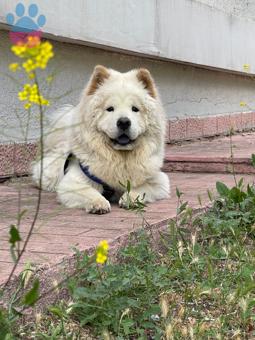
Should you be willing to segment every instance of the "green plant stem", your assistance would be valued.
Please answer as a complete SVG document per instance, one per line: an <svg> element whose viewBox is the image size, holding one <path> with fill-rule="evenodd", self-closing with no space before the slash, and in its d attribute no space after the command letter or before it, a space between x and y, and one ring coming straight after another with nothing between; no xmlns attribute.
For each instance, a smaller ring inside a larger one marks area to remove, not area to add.
<svg viewBox="0 0 255 340"><path fill-rule="evenodd" d="M8 285L19 263L22 256L26 250L26 248L31 237L39 214L41 204L42 192L41 185L42 187L43 167L43 156L44 152L43 137L43 111L41 101L39 105L40 119L40 157L40 173L39 184L38 195L35 214L28 233L23 246L18 255L17 260L14 265L8 278L4 285L4 289ZM36 84L38 88L38 92L40 93L39 83L37 77L36 72L35 75L35 84Z"/></svg>
<svg viewBox="0 0 255 340"><path fill-rule="evenodd" d="M232 138L233 132L231 128L230 135L230 150L231 154L230 155L232 166L232 173L234 178L235 184L236 188L238 184L237 182L235 170L234 161L233 145L233 141Z"/></svg>

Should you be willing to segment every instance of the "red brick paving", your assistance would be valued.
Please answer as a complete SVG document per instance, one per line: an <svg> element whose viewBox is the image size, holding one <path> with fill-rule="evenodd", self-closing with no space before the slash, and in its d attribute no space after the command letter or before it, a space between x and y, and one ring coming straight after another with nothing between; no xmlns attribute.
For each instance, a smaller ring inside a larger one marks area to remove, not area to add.
<svg viewBox="0 0 255 340"><path fill-rule="evenodd" d="M180 145L169 145L166 150L165 163L164 167L165 171L199 172L224 173L232 173L232 161L230 157L230 137L223 137L217 139L196 141L192 143ZM251 164L251 156L255 151L255 133L253 132L236 135L232 137L235 169L236 173L246 174L251 173L249 174L255 173L255 169Z"/></svg>
<svg viewBox="0 0 255 340"><path fill-rule="evenodd" d="M67 209L58 204L54 193L44 192L40 214L33 234L21 262L22 265L28 261L33 263L40 264L48 263L53 264L61 261L62 257L73 254L72 246L84 250L96 245L100 240L105 239L111 242L137 228L142 225L142 217L132 212L121 209L116 205L112 207L112 212L106 215L90 215L81 210L75 209ZM27 233L33 217L38 193L37 189L33 187L28 179L22 179L12 183L0 184L0 191L0 282L4 282L10 272L12 265L12 260L10 255L8 239L9 226L16 223L16 219L18 206L18 198L20 195L20 206L22 211L25 207L27 211L22 220L20 228L21 234L24 237ZM171 218L175 216L176 207L177 201L175 195L175 188L178 187L184 194L183 199L189 201L194 208L199 208L198 195L201 195L203 205L208 204L207 189L214 189L216 180L220 180L230 185L234 184L233 176L224 174L194 174L172 173L170 175L172 190L172 198L154 203L149 205L146 210L145 217L148 223L152 225L163 225ZM252 181L253 177L248 175L244 177L248 181ZM22 268L21 264L16 272L19 272Z"/></svg>
<svg viewBox="0 0 255 340"><path fill-rule="evenodd" d="M185 156L190 156L217 157L230 157L230 141L229 137L216 138L218 139L205 140L197 141L180 145L176 145L168 146L166 151L166 155ZM252 153L255 153L255 132L250 132L232 136L234 157L242 158L250 157Z"/></svg>

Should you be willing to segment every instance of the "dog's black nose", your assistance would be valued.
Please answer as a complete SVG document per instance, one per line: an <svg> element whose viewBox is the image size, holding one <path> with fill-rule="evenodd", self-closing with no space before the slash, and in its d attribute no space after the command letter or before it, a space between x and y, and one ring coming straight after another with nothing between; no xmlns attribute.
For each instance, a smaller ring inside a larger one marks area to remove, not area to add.
<svg viewBox="0 0 255 340"><path fill-rule="evenodd" d="M126 117L121 117L123 118L118 119L117 123L117 127L122 130L124 131L128 129L131 125L131 123L130 119Z"/></svg>

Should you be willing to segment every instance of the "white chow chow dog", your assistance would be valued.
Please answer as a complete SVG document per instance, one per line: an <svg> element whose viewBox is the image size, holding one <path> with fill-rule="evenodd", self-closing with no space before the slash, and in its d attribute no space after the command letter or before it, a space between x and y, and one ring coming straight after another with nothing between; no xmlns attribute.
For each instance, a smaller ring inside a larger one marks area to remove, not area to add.
<svg viewBox="0 0 255 340"><path fill-rule="evenodd" d="M57 192L58 200L68 208L84 208L88 213L104 214L111 210L110 202L118 199L120 207L127 207L128 201L143 198L145 203L169 197L170 186L168 176L160 170L163 163L165 128L165 116L157 90L149 71L145 69L137 69L122 73L100 66L96 66L87 86L82 94L79 104L75 107L68 107L56 112L43 140L43 159L33 162L32 166L33 178L37 185L41 185L42 189ZM131 189L128 194L123 187L129 180L131 184Z"/></svg>

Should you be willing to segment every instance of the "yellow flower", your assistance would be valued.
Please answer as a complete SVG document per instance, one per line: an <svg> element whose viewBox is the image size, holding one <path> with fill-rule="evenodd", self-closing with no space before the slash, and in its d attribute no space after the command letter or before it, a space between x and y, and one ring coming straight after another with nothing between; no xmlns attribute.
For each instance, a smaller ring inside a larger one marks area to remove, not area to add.
<svg viewBox="0 0 255 340"><path fill-rule="evenodd" d="M106 262L107 258L107 256L105 255L103 255L100 253L97 254L96 262L100 264L104 264Z"/></svg>
<svg viewBox="0 0 255 340"><path fill-rule="evenodd" d="M24 106L25 109L28 110L30 108L32 104L30 103L26 103Z"/></svg>
<svg viewBox="0 0 255 340"><path fill-rule="evenodd" d="M25 61L21 64L26 73L29 79L35 79L36 75L36 69L40 68L44 70L47 66L49 60L54 56L52 44L47 41L42 43L39 37L31 36L27 37L27 42L20 42L19 44L13 45L11 49L14 54ZM24 105L25 109L29 109L33 104L44 106L49 106L50 102L45 98L43 96L40 92L37 84L30 84L28 83L23 85L23 90L18 93L18 97L20 101L25 101ZM9 69L15 72L20 66L17 62L9 65ZM99 260L104 262L107 260L99 256Z"/></svg>
<svg viewBox="0 0 255 340"><path fill-rule="evenodd" d="M25 92L26 91L30 91L31 87L31 85L29 84L25 84L24 87Z"/></svg>
<svg viewBox="0 0 255 340"><path fill-rule="evenodd" d="M16 70L19 69L19 64L17 63L11 63L9 66L9 70L13 72L14 72L18 71Z"/></svg>
<svg viewBox="0 0 255 340"><path fill-rule="evenodd" d="M26 49L25 45L13 45L11 49L16 56L23 57L24 53L25 53Z"/></svg>
<svg viewBox="0 0 255 340"><path fill-rule="evenodd" d="M21 58L25 58L27 59L22 65L26 72L29 73L37 68L46 69L48 62L54 55L53 51L53 47L51 43L47 41L45 42L40 42L40 39L37 37L32 37L30 36L27 43L12 46L12 50L15 55Z"/></svg>
<svg viewBox="0 0 255 340"><path fill-rule="evenodd" d="M108 254L109 246L107 241L105 240L101 240L103 241L100 241L97 247L96 252L96 262L100 264L104 264L106 262Z"/></svg>
<svg viewBox="0 0 255 340"><path fill-rule="evenodd" d="M247 105L245 102L241 101L240 104L241 107L243 107Z"/></svg>
<svg viewBox="0 0 255 340"><path fill-rule="evenodd" d="M28 103L24 105L30 104L30 108L32 103L34 104L46 106L49 106L49 101L42 96L44 95L39 94L39 90L37 84L33 84L32 86L29 84L25 84L23 90L18 93L19 100L22 101L28 100Z"/></svg>
<svg viewBox="0 0 255 340"><path fill-rule="evenodd" d="M27 61L22 64L23 67L27 73L29 73L35 69L36 67L36 65L33 60L29 58Z"/></svg>
<svg viewBox="0 0 255 340"><path fill-rule="evenodd" d="M40 99L41 105L48 106L49 106L50 102L42 96L40 96Z"/></svg>
<svg viewBox="0 0 255 340"><path fill-rule="evenodd" d="M243 69L245 72L249 72L250 70L250 65L248 64L244 64L243 67Z"/></svg>
<svg viewBox="0 0 255 340"><path fill-rule="evenodd" d="M24 90L24 91L19 92L18 95L20 101L24 101L28 99L28 92Z"/></svg>

